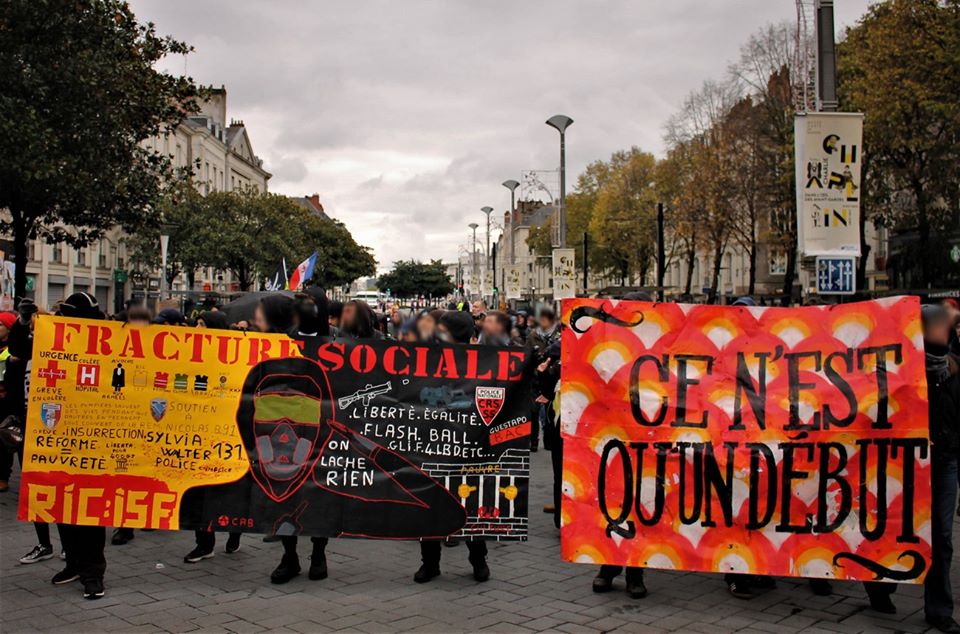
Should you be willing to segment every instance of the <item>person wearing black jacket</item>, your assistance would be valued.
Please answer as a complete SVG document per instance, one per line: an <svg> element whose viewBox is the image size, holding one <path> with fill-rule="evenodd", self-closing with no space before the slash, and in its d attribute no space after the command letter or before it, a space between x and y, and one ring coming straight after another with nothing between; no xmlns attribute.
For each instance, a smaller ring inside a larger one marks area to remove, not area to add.
<svg viewBox="0 0 960 634"><path fill-rule="evenodd" d="M84 526L59 523L58 527L66 558L66 567L52 578L52 583L59 586L79 579L84 586L83 595L85 599L94 600L102 598L105 593L103 581L106 568L104 549L106 538L106 529L102 526ZM58 314L67 317L91 319L105 319L96 299L87 293L80 292L69 296L60 306Z"/></svg>
<svg viewBox="0 0 960 634"><path fill-rule="evenodd" d="M922 307L928 396L931 448L931 488L932 555L930 568L924 584L924 609L927 622L941 632L960 633L960 626L953 618L954 596L950 578L950 568L953 556L952 532L954 511L957 506L958 484L958 455L960 451L960 360L949 352L950 334L953 324L949 314L942 306L927 305Z"/></svg>

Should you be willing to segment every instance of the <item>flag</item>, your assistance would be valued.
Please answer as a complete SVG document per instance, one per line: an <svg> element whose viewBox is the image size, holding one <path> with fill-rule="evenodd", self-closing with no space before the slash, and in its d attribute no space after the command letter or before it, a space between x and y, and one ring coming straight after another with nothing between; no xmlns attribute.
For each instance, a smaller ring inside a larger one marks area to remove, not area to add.
<svg viewBox="0 0 960 634"><path fill-rule="evenodd" d="M285 289L288 277L287 272L287 268L285 258L283 258L275 271L266 281L264 287L268 291L277 291Z"/></svg>
<svg viewBox="0 0 960 634"><path fill-rule="evenodd" d="M295 270L291 274L287 288L291 290L300 290L306 281L312 277L318 253L314 252L309 258L299 264Z"/></svg>

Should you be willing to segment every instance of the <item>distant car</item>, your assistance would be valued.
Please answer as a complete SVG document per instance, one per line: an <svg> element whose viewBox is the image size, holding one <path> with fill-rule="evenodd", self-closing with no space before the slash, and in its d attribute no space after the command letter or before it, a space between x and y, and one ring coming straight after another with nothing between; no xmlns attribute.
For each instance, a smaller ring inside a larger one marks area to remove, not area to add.
<svg viewBox="0 0 960 634"><path fill-rule="evenodd" d="M379 292L375 291L360 291L351 297L351 300L363 301L373 308L378 308L381 296Z"/></svg>

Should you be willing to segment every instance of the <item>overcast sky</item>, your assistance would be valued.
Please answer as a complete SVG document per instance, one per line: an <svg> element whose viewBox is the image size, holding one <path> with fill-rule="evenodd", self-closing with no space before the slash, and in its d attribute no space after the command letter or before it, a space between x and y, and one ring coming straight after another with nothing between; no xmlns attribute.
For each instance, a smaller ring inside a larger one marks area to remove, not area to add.
<svg viewBox="0 0 960 634"><path fill-rule="evenodd" d="M489 204L501 214L509 208L509 192L499 184L529 169L556 169L558 162L558 134L542 122L553 114L564 113L576 120L567 133L568 189L585 164L632 145L662 155L662 126L687 94L709 78L720 78L752 32L770 23L795 19L794 0L554 0L511 2L495 0L301 0L134 0L130 3L141 20L156 22L159 31L186 41L197 49L191 55L170 60L166 67L190 75L200 83L227 86L229 117L245 121L254 149L272 175L270 190L291 195L318 193L327 211L345 223L359 241L372 247L383 271L396 259L457 258L457 245L466 242L468 223L484 221L480 208ZM854 22L866 9L869 0L835 0L838 27Z"/></svg>

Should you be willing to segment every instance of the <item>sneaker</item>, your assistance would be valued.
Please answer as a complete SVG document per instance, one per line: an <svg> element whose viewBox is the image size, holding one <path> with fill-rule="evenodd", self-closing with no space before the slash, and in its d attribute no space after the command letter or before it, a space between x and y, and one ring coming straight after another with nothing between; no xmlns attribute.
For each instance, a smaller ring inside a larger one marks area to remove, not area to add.
<svg viewBox="0 0 960 634"><path fill-rule="evenodd" d="M101 579L91 579L84 582L84 588L83 597L88 600L96 600L102 598L105 594L103 583Z"/></svg>
<svg viewBox="0 0 960 634"><path fill-rule="evenodd" d="M754 595L750 587L749 582L742 578L735 579L727 580L728 590L735 598L747 600L752 599Z"/></svg>
<svg viewBox="0 0 960 634"><path fill-rule="evenodd" d="M554 504L545 504L543 507L543 513L548 514L552 514L556 512L556 508Z"/></svg>
<svg viewBox="0 0 960 634"><path fill-rule="evenodd" d="M885 593L875 593L869 597L868 595L871 609L879 613L886 614L896 614L897 610L895 605L892 600L891 594Z"/></svg>
<svg viewBox="0 0 960 634"><path fill-rule="evenodd" d="M298 559L296 555L289 556L284 554L278 567L272 572L270 577L271 583L278 584L283 584L288 582L295 577L300 574L301 570Z"/></svg>
<svg viewBox="0 0 960 634"><path fill-rule="evenodd" d="M240 534L238 533L235 534L231 533L227 541L224 549L225 553L230 554L237 553L240 549Z"/></svg>
<svg viewBox="0 0 960 634"><path fill-rule="evenodd" d="M446 547L454 547L458 546L460 542L455 538L448 538L443 541L443 545Z"/></svg>
<svg viewBox="0 0 960 634"><path fill-rule="evenodd" d="M111 545L124 545L134 539L134 530L130 528L117 528L113 533L111 540Z"/></svg>
<svg viewBox="0 0 960 634"><path fill-rule="evenodd" d="M267 535L262 538L262 542L265 543L270 543L279 542L281 538L277 535Z"/></svg>
<svg viewBox="0 0 960 634"><path fill-rule="evenodd" d="M28 553L19 559L20 564L31 564L50 559L54 556L52 546L37 545Z"/></svg>
<svg viewBox="0 0 960 634"><path fill-rule="evenodd" d="M64 585L79 580L79 575L68 568L65 568L54 576L51 581L53 585Z"/></svg>
<svg viewBox="0 0 960 634"><path fill-rule="evenodd" d="M414 575L414 581L417 583L426 583L440 575L440 571L439 567L430 567L425 564L423 564Z"/></svg>
<svg viewBox="0 0 960 634"><path fill-rule="evenodd" d="M598 574L593 580L592 585L592 589L594 593L605 593L611 591L613 586L613 578L612 578Z"/></svg>
<svg viewBox="0 0 960 634"><path fill-rule="evenodd" d="M952 617L930 617L926 617L926 622L938 631L950 634L955 634L960 633L960 625Z"/></svg>
<svg viewBox="0 0 960 634"><path fill-rule="evenodd" d="M202 560L214 557L214 552L211 550L206 550L199 547L196 547L184 557L184 563L196 563Z"/></svg>

